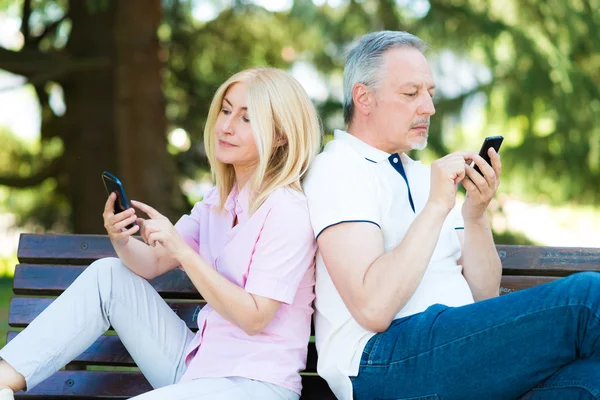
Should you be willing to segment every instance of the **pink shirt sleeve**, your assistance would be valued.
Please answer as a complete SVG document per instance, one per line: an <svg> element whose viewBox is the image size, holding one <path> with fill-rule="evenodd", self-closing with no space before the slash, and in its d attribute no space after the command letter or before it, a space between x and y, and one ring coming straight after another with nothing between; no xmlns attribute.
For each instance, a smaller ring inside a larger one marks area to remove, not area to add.
<svg viewBox="0 0 600 400"><path fill-rule="evenodd" d="M257 242L250 266L245 288L250 293L269 298L289 304L293 303L296 292L303 277L309 268L313 265L316 249L316 245L310 221L307 204L294 202L278 204L271 209L267 217Z"/></svg>
<svg viewBox="0 0 600 400"><path fill-rule="evenodd" d="M199 249L201 212L202 203L200 202L195 204L190 214L182 216L175 225L176 229L188 245L198 253L199 253Z"/></svg>

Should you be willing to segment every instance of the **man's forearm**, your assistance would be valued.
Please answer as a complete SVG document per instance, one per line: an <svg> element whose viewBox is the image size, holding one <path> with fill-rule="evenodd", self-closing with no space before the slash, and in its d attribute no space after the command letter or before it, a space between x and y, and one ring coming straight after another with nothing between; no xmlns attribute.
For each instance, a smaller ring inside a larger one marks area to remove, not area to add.
<svg viewBox="0 0 600 400"><path fill-rule="evenodd" d="M390 322L397 313L410 299L420 283L430 261L439 239L440 232L448 212L434 206L426 206L411 225L406 235L398 246L391 251L380 256L367 270L364 281L365 290L374 305L378 306Z"/></svg>
<svg viewBox="0 0 600 400"><path fill-rule="evenodd" d="M484 214L481 218L470 221L465 220L464 242L463 249L463 273L470 287L476 301L484 300L499 295L499 290L502 271L501 263L494 242L490 225L487 218Z"/></svg>

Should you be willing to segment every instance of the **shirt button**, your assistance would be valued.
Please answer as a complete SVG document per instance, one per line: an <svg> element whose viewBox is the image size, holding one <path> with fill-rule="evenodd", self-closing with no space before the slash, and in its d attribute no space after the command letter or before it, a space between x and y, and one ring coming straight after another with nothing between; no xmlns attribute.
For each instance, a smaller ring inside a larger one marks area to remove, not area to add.
<svg viewBox="0 0 600 400"><path fill-rule="evenodd" d="M393 163L398 163L398 161L399 161L397 157L396 157L394 158L393 159Z"/></svg>

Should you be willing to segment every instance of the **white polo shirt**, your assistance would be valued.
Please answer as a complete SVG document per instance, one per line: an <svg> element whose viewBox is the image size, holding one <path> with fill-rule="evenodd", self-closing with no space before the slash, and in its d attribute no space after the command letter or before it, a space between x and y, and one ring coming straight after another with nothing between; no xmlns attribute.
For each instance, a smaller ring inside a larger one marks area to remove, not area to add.
<svg viewBox="0 0 600 400"><path fill-rule="evenodd" d="M391 251L401 242L411 224L424 207L429 197L430 181L430 168L410 159L407 155L388 154L367 144L344 131L335 130L334 138L316 158L304 182L304 190L308 200L312 224L316 237L328 227L345 222L360 221L377 225L382 230L386 252ZM317 370L340 400L352 400L352 386L349 377L358 375L360 361L364 347L374 333L364 329L354 320L337 291L318 251L316 266L316 287L315 314L316 346L319 354ZM455 229L463 229L463 221L459 209L454 209L443 224L438 242L423 278L414 294L405 306L396 314L395 319L421 312L436 303L452 306L466 305L474 301L469 287L457 262L461 255L461 249Z"/></svg>

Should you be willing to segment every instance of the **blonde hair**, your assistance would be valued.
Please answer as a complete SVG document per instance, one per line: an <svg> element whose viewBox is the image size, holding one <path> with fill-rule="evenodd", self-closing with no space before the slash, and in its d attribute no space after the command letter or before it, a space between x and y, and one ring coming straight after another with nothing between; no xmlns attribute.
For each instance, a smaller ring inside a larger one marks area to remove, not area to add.
<svg viewBox="0 0 600 400"><path fill-rule="evenodd" d="M219 87L212 100L204 132L205 149L220 196L220 207L222 208L235 183L235 174L233 166L218 161L215 156L215 124L221 109L223 99L228 89L236 83L244 83L247 87L247 104L250 121L259 156L259 163L249 183L249 205L250 213L256 211L269 195L279 188L289 186L302 192L300 180L306 172L310 164L320 149L322 139L320 122L316 111L304 89L295 78L283 71L272 68L252 68L235 74Z"/></svg>

